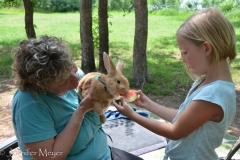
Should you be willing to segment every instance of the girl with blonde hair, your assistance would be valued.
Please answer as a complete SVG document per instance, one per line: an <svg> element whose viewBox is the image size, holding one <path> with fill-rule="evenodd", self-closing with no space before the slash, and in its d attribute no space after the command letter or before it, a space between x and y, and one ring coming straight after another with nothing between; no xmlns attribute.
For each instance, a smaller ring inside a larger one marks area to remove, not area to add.
<svg viewBox="0 0 240 160"><path fill-rule="evenodd" d="M208 8L208 9L195 13L181 25L176 34L177 43L180 50L183 62L190 77L195 80L184 101L181 105L178 110L167 108L156 103L151 100L141 91L135 91L140 97L133 103L137 106L145 109L155 114L170 123L165 123L146 118L134 112L130 106L121 97L121 106L114 101L113 103L121 114L123 114L155 133L163 136L167 138L168 142L165 152L164 160L170 159L175 160L217 160L218 156L214 149L220 146L227 129L233 121L236 111L236 100L235 85L230 74L229 65L236 57L236 38L233 26L221 12L215 8Z"/></svg>

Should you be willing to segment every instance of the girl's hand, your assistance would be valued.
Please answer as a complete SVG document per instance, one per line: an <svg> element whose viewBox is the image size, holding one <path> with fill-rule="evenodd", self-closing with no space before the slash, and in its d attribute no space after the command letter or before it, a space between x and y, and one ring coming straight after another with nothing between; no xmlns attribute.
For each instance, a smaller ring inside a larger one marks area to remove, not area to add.
<svg viewBox="0 0 240 160"><path fill-rule="evenodd" d="M140 90L136 91L136 92L138 95L138 97L133 103L137 106L141 108L145 108L149 105L147 103L151 100Z"/></svg>
<svg viewBox="0 0 240 160"><path fill-rule="evenodd" d="M135 112L131 106L125 101L123 97L120 98L120 103L117 103L115 99L114 98L112 102L113 104L117 109L120 113L130 118L133 113L135 113Z"/></svg>

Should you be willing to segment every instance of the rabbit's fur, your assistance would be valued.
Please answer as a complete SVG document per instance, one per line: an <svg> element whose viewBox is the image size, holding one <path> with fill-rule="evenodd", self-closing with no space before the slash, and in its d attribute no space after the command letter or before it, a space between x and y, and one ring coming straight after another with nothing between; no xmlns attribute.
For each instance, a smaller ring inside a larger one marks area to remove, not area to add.
<svg viewBox="0 0 240 160"><path fill-rule="evenodd" d="M109 106L111 101L115 95L119 95L119 94L123 95L128 93L129 89L129 83L127 79L123 76L121 71L124 65L124 63L122 60L118 60L116 67L115 66L113 62L110 58L107 53L103 52L103 57L104 65L106 69L108 74L107 75L99 73L100 72L91 72L84 76L80 81L78 87L78 94L83 96L83 97L87 96L90 88L92 93L91 93L93 101L93 110L100 115L101 123L105 123L106 119L105 115L104 115Z"/></svg>

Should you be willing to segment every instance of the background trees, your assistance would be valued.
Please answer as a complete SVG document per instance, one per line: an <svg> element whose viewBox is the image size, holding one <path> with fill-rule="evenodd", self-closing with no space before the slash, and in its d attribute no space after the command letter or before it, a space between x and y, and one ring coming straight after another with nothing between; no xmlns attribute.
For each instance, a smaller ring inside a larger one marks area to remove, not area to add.
<svg viewBox="0 0 240 160"><path fill-rule="evenodd" d="M23 0L24 4L25 12L25 27L26 33L28 38L36 38L36 34L34 28L33 18L34 10L34 5L31 0Z"/></svg>
<svg viewBox="0 0 240 160"><path fill-rule="evenodd" d="M80 7L80 37L81 41L82 57L81 69L86 73L88 73L96 70L95 64L94 53L93 43L92 26L92 1L88 0L81 0Z"/></svg>
<svg viewBox="0 0 240 160"><path fill-rule="evenodd" d="M148 81L147 63L146 50L147 45L148 25L148 17L147 0L134 0L135 18L135 31L134 42L133 61L133 82L135 85L135 87L142 88Z"/></svg>
<svg viewBox="0 0 240 160"><path fill-rule="evenodd" d="M28 38L36 38L36 34L34 28L33 17L34 11L34 7L36 4L41 2L41 0L0 0L0 8L3 7L18 7L22 5L22 3L23 3L25 10L25 28L26 34Z"/></svg>
<svg viewBox="0 0 240 160"><path fill-rule="evenodd" d="M135 28L134 46L133 61L133 83L136 87L141 88L147 83L148 79L147 67L146 50L147 40L148 24L147 17L148 13L147 4L147 0L134 0L135 16L135 21L136 19ZM80 2L80 33L82 49L82 70L86 73L91 72L95 70L94 54L92 28L92 9L91 11L92 1L82 0ZM108 34L109 33L108 28L108 0L99 0L98 8L99 32L99 71L105 73L107 72L104 66L103 59L103 51L108 53L109 49ZM131 8L132 3L129 3L129 8ZM121 1L117 2L122 5Z"/></svg>
<svg viewBox="0 0 240 160"><path fill-rule="evenodd" d="M104 66L103 57L103 52L105 52L109 54L109 37L108 20L108 0L99 0L98 16L99 18L99 71L103 73L107 73L107 72Z"/></svg>
<svg viewBox="0 0 240 160"><path fill-rule="evenodd" d="M45 0L0 0L0 7L4 7L13 6L17 7L23 5L25 9L25 29L28 38L35 38L36 34L34 28L34 23L33 19L34 7L38 9L43 9L49 11L67 12L70 11L79 11L80 7L80 35L81 43L79 46L81 49L82 60L81 67L85 73L91 72L97 70L101 72L107 73L103 64L102 53L105 52L109 52L108 10L124 11L123 15L130 11L135 11L135 34L133 38L134 43L133 48L133 66L132 79L134 87L142 88L149 81L147 63L147 57L146 50L148 31L148 10L163 10L167 8L183 8L189 10L196 10L211 6L217 6L226 12L231 11L232 8L240 6L240 0L205 0L201 1L193 0L125 0L98 0L100 1L92 0ZM93 22L93 8L98 8L98 16L95 17ZM97 52L99 56L99 68L96 68L95 61Z"/></svg>

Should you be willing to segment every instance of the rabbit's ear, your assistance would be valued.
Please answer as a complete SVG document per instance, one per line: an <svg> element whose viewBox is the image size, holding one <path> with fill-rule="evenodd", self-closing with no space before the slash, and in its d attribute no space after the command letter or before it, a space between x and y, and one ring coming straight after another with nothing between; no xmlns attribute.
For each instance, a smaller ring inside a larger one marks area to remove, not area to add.
<svg viewBox="0 0 240 160"><path fill-rule="evenodd" d="M121 71L123 69L124 65L124 61L120 60L118 60L116 67L116 69Z"/></svg>
<svg viewBox="0 0 240 160"><path fill-rule="evenodd" d="M117 71L116 70L114 63L112 61L106 52L105 53L104 51L103 56L104 65L108 73L113 72Z"/></svg>

